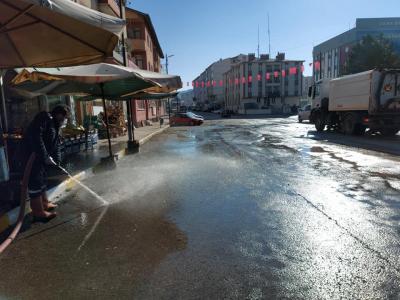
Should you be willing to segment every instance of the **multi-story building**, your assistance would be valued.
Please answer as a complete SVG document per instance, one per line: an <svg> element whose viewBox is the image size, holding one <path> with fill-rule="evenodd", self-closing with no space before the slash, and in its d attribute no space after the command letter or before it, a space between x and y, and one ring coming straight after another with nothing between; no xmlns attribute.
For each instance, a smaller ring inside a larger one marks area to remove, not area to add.
<svg viewBox="0 0 400 300"><path fill-rule="evenodd" d="M66 97L47 96L49 104L48 110L52 105L61 104L66 104L71 107L71 111L75 111L75 115L73 117L79 124L83 124L86 116L93 113L98 108L102 111L102 105L100 101L90 102L82 102L84 101L76 102L72 101L73 97L72 96ZM73 1L76 2L91 9L96 10L105 14L124 19L125 17L125 6L119 1L123 0L77 0ZM106 58L105 62L113 64L123 65L124 63L122 47L122 36L113 52L113 57ZM122 106L126 113L126 106L121 102L116 103ZM126 38L126 28L123 32ZM122 16L120 15L122 10Z"/></svg>
<svg viewBox="0 0 400 300"><path fill-rule="evenodd" d="M309 87L314 83L314 79L313 76L303 76L302 93L303 98L307 98L308 94Z"/></svg>
<svg viewBox="0 0 400 300"><path fill-rule="evenodd" d="M125 18L125 6L121 0L78 0L74 2L76 2L87 7L115 17ZM114 49L113 57L108 58L106 62L123 65L124 61L122 54L122 40L120 40L115 50ZM126 37L126 29L124 33ZM120 12L122 11L122 17ZM123 5L120 7L121 3Z"/></svg>
<svg viewBox="0 0 400 300"><path fill-rule="evenodd" d="M247 59L246 55L241 54L235 57L230 58L222 59L213 63L204 70L193 82L194 96L196 104L199 108L206 109L211 108L215 108L223 106L224 100L223 75L226 72L230 69L232 65Z"/></svg>
<svg viewBox="0 0 400 300"><path fill-rule="evenodd" d="M313 76L316 81L323 78L335 78L340 76L344 73L351 49L355 45L361 41L363 37L370 35L374 37L382 35L387 39L391 40L396 51L400 54L400 18L357 18L355 27L318 45L313 48Z"/></svg>
<svg viewBox="0 0 400 300"><path fill-rule="evenodd" d="M287 112L290 106L298 105L302 92L303 77L302 73L303 69L303 60L285 60L285 53L278 53L275 59L270 59L269 55L262 55L257 59L254 54L249 54L247 60L238 63L232 66L230 70L224 74L225 102L225 108L240 113L271 113Z"/></svg>
<svg viewBox="0 0 400 300"><path fill-rule="evenodd" d="M193 89L191 89L183 91L178 94L179 102L181 106L192 107L194 103L193 98L194 98L194 94Z"/></svg>
<svg viewBox="0 0 400 300"><path fill-rule="evenodd" d="M158 40L157 35L149 15L144 13L127 7L126 10L127 32L127 45L129 55L134 63L141 69L157 72L161 72L161 60L164 56L162 49ZM132 100L131 105L133 121L136 127L144 125L147 120L158 121L160 117L166 113L166 102L158 100Z"/></svg>

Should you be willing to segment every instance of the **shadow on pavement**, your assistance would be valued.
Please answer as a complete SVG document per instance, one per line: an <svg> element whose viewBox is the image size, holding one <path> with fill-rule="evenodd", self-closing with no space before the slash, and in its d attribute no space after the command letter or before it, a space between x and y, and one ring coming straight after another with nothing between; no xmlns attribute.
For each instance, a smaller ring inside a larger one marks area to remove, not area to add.
<svg viewBox="0 0 400 300"><path fill-rule="evenodd" d="M367 150L371 150L376 151L387 153L395 155L400 155L400 136L398 135L394 137L385 137L377 135L368 135L368 134L361 136L351 136L336 132L318 132L315 130L309 130L307 133L307 137L312 139L319 140L323 140L327 142L339 144L347 146L355 147Z"/></svg>

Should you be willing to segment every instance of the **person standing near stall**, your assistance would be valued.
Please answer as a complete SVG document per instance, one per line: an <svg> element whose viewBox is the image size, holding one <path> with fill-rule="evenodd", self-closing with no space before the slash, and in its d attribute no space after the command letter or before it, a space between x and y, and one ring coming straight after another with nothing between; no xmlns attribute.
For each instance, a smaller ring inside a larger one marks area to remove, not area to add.
<svg viewBox="0 0 400 300"><path fill-rule="evenodd" d="M68 117L69 113L69 109L64 106L56 106L50 113L46 112L42 112L38 113L28 127L25 134L25 144L28 156L33 153L35 157L28 185L28 190L33 218L33 221L46 222L54 218L57 214L53 211L57 206L49 201L46 192L46 166L55 166L59 164L61 159L60 146L60 129Z"/></svg>

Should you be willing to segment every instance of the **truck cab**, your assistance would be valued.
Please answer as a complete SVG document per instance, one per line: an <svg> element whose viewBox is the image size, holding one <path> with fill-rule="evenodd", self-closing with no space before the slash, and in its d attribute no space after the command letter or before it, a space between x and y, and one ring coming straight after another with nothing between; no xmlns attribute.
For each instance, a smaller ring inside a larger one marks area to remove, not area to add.
<svg viewBox="0 0 400 300"><path fill-rule="evenodd" d="M323 79L316 81L314 84L309 87L308 94L308 100L310 104L311 102L311 107L310 122L314 124L314 119L316 111L320 109L322 106L321 101L322 103L322 99L326 99L327 100L323 100L327 102L329 98L329 84L330 80L328 79Z"/></svg>

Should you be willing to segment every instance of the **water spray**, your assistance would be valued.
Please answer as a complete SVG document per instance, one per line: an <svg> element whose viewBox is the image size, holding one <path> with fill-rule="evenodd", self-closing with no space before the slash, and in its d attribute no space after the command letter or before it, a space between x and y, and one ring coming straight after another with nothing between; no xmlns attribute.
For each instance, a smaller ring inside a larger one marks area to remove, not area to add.
<svg viewBox="0 0 400 300"><path fill-rule="evenodd" d="M56 166L61 170L73 181L79 185L83 188L93 196L100 201L105 205L109 205L109 202L105 201L104 199L91 189L80 181L71 175L66 169L59 165Z"/></svg>

